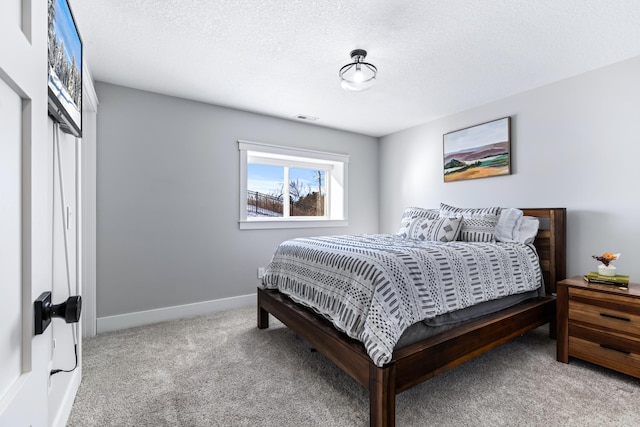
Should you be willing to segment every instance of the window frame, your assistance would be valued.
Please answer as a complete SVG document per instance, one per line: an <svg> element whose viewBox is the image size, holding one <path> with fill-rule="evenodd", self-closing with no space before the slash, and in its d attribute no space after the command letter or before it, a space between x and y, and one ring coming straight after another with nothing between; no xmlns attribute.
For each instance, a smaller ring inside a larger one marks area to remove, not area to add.
<svg viewBox="0 0 640 427"><path fill-rule="evenodd" d="M348 167L349 159L348 155L260 143L242 140L237 140L240 157L240 197L239 226L240 230L249 229L303 228L322 227L340 227L348 225L347 206L348 196L347 191ZM247 172L249 163L266 164L262 162L276 165L296 168L321 169L326 171L326 215L321 217L296 216L270 217L247 217Z"/></svg>

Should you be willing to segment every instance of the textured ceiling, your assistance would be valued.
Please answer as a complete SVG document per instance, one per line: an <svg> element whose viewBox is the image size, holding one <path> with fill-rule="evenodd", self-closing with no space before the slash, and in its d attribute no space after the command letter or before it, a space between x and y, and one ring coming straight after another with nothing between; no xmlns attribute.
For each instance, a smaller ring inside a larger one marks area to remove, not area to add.
<svg viewBox="0 0 640 427"><path fill-rule="evenodd" d="M297 113L320 118L314 123L377 137L636 56L640 55L640 1L634 0L360 0L356 1L314 0L69 0L84 42L85 61L96 80L294 120ZM345 92L340 85L337 70L350 61L349 52L357 47L368 50L367 60L379 68L376 86L365 92Z"/></svg>

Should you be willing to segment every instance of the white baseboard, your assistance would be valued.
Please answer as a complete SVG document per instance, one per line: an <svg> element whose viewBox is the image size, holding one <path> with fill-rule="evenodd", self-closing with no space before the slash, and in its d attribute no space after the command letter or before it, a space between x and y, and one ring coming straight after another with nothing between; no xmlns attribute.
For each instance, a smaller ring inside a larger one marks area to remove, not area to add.
<svg viewBox="0 0 640 427"><path fill-rule="evenodd" d="M256 293L241 296L201 302L157 309L111 316L97 318L96 323L97 334L101 333L116 330L139 326L171 320L202 315L238 308L251 306L256 304Z"/></svg>
<svg viewBox="0 0 640 427"><path fill-rule="evenodd" d="M68 418L71 414L72 409L75 398L82 379L82 369L81 366L72 373L72 377L66 390L64 396L56 414L55 414L51 423L51 427L63 427L67 425Z"/></svg>

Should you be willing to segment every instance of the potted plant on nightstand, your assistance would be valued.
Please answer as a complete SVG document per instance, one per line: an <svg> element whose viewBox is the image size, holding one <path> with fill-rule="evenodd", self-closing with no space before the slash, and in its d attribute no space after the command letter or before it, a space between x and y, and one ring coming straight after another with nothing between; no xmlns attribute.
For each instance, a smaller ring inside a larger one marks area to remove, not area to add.
<svg viewBox="0 0 640 427"><path fill-rule="evenodd" d="M603 276L616 276L616 266L610 265L612 261L619 259L621 254L615 254L607 252L599 256L591 256L602 263L598 267L598 273Z"/></svg>

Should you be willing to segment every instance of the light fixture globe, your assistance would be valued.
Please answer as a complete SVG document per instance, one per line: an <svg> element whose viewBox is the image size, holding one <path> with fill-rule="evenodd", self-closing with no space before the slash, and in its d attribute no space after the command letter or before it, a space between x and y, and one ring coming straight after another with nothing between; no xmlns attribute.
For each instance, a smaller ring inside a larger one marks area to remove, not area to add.
<svg viewBox="0 0 640 427"><path fill-rule="evenodd" d="M342 88L351 91L361 91L372 87L375 81L377 73L377 68L373 65L364 61L368 52L362 49L356 49L350 52L350 56L353 62L342 67L339 72Z"/></svg>

